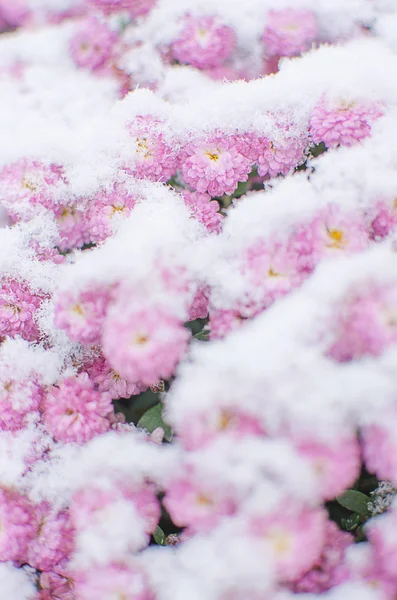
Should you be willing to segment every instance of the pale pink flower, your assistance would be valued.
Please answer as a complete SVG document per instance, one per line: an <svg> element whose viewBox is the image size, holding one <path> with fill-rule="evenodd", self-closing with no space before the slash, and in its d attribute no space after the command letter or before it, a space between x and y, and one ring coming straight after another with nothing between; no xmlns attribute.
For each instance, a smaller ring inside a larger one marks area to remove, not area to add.
<svg viewBox="0 0 397 600"><path fill-rule="evenodd" d="M324 142L327 148L333 148L339 145L346 146L351 146L359 142L368 137L371 133L371 125L383 114L383 110L380 104L375 103L371 104L361 104L358 102L348 102L342 99L338 102L332 102L327 100L323 97L313 109L310 119L310 134L314 143L318 144Z"/></svg>
<svg viewBox="0 0 397 600"><path fill-rule="evenodd" d="M303 593L320 594L348 580L350 575L349 569L345 562L346 549L354 543L354 539L352 535L345 531L341 531L333 521L327 521L325 529L325 536L324 545L321 554L310 570L300 577L298 581L294 582L293 587L294 592L299 593Z"/></svg>
<svg viewBox="0 0 397 600"><path fill-rule="evenodd" d="M239 328L244 322L247 319L241 315L241 313L236 310L218 310L210 309L210 323L209 321L210 329L210 339L221 339L231 332Z"/></svg>
<svg viewBox="0 0 397 600"><path fill-rule="evenodd" d="M386 237L397 228L397 200L395 200L391 203L379 202L369 210L366 216L370 233L370 237L375 241L380 241Z"/></svg>
<svg viewBox="0 0 397 600"><path fill-rule="evenodd" d="M273 178L280 174L285 176L302 163L305 159L305 149L306 145L303 139L294 138L286 139L282 141L269 141L265 138L263 138L256 161L258 168L258 174L262 177L266 177Z"/></svg>
<svg viewBox="0 0 397 600"><path fill-rule="evenodd" d="M389 575L383 568L383 554L382 549L379 553L380 545L377 543L373 545L368 542L362 542L348 548L347 557L347 566L351 573L351 580L366 583L370 591L375 590L377 594L376 597L382 600L395 600L397 591L397 584L395 574ZM371 520L368 525L370 526L375 521ZM373 538L377 538L376 533Z"/></svg>
<svg viewBox="0 0 397 600"><path fill-rule="evenodd" d="M77 30L70 41L70 53L72 58L77 66L93 70L100 68L110 59L117 38L117 34L109 28L107 24L100 21L93 17L83 23L82 27Z"/></svg>
<svg viewBox="0 0 397 600"><path fill-rule="evenodd" d="M90 242L90 237L86 220L86 215L82 208L77 208L76 204L66 204L56 208L54 212L55 220L58 227L60 239L57 245L61 252L75 248L79 248Z"/></svg>
<svg viewBox="0 0 397 600"><path fill-rule="evenodd" d="M192 321L198 319L204 319L207 317L209 308L209 290L206 288L198 288L189 309L188 321Z"/></svg>
<svg viewBox="0 0 397 600"><path fill-rule="evenodd" d="M267 15L267 21L265 30L263 36L265 47L266 56L293 56L309 50L313 43L318 38L318 27L314 12L305 10L296 10L288 8L280 11L270 10Z"/></svg>
<svg viewBox="0 0 397 600"><path fill-rule="evenodd" d="M113 310L109 313L105 321L103 335L103 351L110 364L121 376L134 383L140 382L147 385L155 385L159 379L168 379L174 372L186 349L190 335L188 331L180 320L165 310L156 306L144 308L130 309L126 306L124 311L115 305Z"/></svg>
<svg viewBox="0 0 397 600"><path fill-rule="evenodd" d="M154 595L151 591L145 574L139 566L132 565L111 564L99 567L94 567L88 570L74 573L76 599L81 600L107 600L119 598L125 600L154 600Z"/></svg>
<svg viewBox="0 0 397 600"><path fill-rule="evenodd" d="M218 202L214 200L211 202L211 197L207 193L191 192L185 189L182 193L185 204L187 205L191 212L193 217L199 222L206 227L207 230L214 233L218 233L222 230L223 216L219 211L220 207Z"/></svg>
<svg viewBox="0 0 397 600"><path fill-rule="evenodd" d="M39 582L40 588L38 600L75 600L74 590L74 584L71 578L49 571L51 572L41 572Z"/></svg>
<svg viewBox="0 0 397 600"><path fill-rule="evenodd" d="M107 15L116 12L125 11L129 13L131 17L135 18L135 17L147 14L152 9L156 2L156 0L85 0L88 5L97 8Z"/></svg>
<svg viewBox="0 0 397 600"><path fill-rule="evenodd" d="M397 521L397 513L395 501L386 513L379 515L367 522L365 529L365 533L371 544L374 551L373 555L375 559L375 564L378 568L380 572L385 574L396 586L397 582L397 574L396 570L397 558L397 539L396 535Z"/></svg>
<svg viewBox="0 0 397 600"><path fill-rule="evenodd" d="M119 375L111 366L108 360L101 355L94 359L91 363L84 366L91 379L95 384L97 388L100 392L107 392L111 395L112 399L127 398L134 395L138 395L148 387L138 382L130 382Z"/></svg>
<svg viewBox="0 0 397 600"><path fill-rule="evenodd" d="M188 64L201 69L207 69L221 66L233 53L236 47L236 36L234 30L230 27L224 24L217 18L212 16L194 17L190 15L186 15L182 20L182 26L177 39L172 42L171 49L173 57L181 63Z"/></svg>
<svg viewBox="0 0 397 600"><path fill-rule="evenodd" d="M198 409L188 414L183 420L179 426L176 426L176 432L183 447L190 451L198 449L208 445L220 438L226 437L236 441L249 436L260 436L265 433L257 417L249 413L242 408L230 406L225 403L213 406L209 409L205 410Z"/></svg>
<svg viewBox="0 0 397 600"><path fill-rule="evenodd" d="M340 437L331 442L323 442L319 440L309 439L304 439L296 443L298 453L308 460L319 486L319 492L324 500L330 500L338 496L350 486L358 478L361 466L360 447L356 438L352 437Z"/></svg>
<svg viewBox="0 0 397 600"><path fill-rule="evenodd" d="M109 430L110 424L107 415L113 411L110 394L96 391L93 383L89 378L88 374L83 373L75 377L69 377L60 382L58 386L52 386L48 391L44 400L43 420L48 430L56 441L85 443L95 436Z"/></svg>
<svg viewBox="0 0 397 600"><path fill-rule="evenodd" d="M55 316L54 320L56 327L65 330L69 337L74 341L86 344L96 344L100 343L104 321L111 296L109 288L93 284L89 287L83 290L71 291L59 291L55 299Z"/></svg>
<svg viewBox="0 0 397 600"><path fill-rule="evenodd" d="M132 140L133 147L132 150L131 161L122 168L138 178L164 182L171 178L176 172L178 155L175 146L171 141L167 139L165 125L163 121L151 115L137 116L133 122L129 123L128 128L128 132Z"/></svg>
<svg viewBox="0 0 397 600"><path fill-rule="evenodd" d="M25 282L9 278L4 278L1 280L0 295L0 336L7 336L14 337L18 335L29 341L34 341L38 339L40 335L38 326L36 320L37 313L46 294L33 292Z"/></svg>
<svg viewBox="0 0 397 600"><path fill-rule="evenodd" d="M336 339L328 354L337 361L343 362L359 358L366 355L375 356L381 355L389 346L397 343L397 285L384 285L368 282L368 285L361 288L352 290L340 307L336 317L336 322L334 326Z"/></svg>
<svg viewBox="0 0 397 600"><path fill-rule="evenodd" d="M378 423L364 426L361 431L362 447L364 461L367 469L370 473L374 473L380 480L392 481L397 486L397 442L396 438L397 424L397 415L396 410L389 410L382 416L382 420Z"/></svg>
<svg viewBox="0 0 397 600"><path fill-rule="evenodd" d="M49 571L62 562L68 560L73 548L73 528L67 511L54 511L47 502L42 502L35 507L34 521L35 527L35 535L30 541L27 549L26 562L36 569L43 571Z"/></svg>
<svg viewBox="0 0 397 600"><path fill-rule="evenodd" d="M0 488L0 561L4 562L9 561L19 561L23 562L25 558L28 544L34 535L35 530L33 518L33 508L29 501L26 497L14 490L4 488Z"/></svg>
<svg viewBox="0 0 397 600"><path fill-rule="evenodd" d="M28 7L26 2L23 0L0 0L0 30L6 30L13 29L17 27L24 26L28 24L31 17L31 12Z"/></svg>
<svg viewBox="0 0 397 600"><path fill-rule="evenodd" d="M15 380L11 371L5 369L1 371L0 388L0 429L15 431L21 429L27 425L29 416L34 413L38 414L39 407L42 399L42 389L32 378L20 381Z"/></svg>
<svg viewBox="0 0 397 600"><path fill-rule="evenodd" d="M65 194L67 189L62 167L56 164L46 163L31 159L24 158L5 166L0 173L0 200L14 220L29 220L34 213L33 207L42 206L48 209L54 209Z"/></svg>
<svg viewBox="0 0 397 600"><path fill-rule="evenodd" d="M86 218L86 226L89 232L89 238L92 243L97 243L102 241L113 234L117 229L117 227L122 220L129 216L136 203L136 198L121 184L115 184L111 191L102 190L95 195L90 202Z"/></svg>
<svg viewBox="0 0 397 600"><path fill-rule="evenodd" d="M226 135L218 132L187 143L181 154L181 170L184 181L196 191L202 193L207 192L212 196L221 196L225 194L233 194L237 187L239 182L247 181L252 165L251 159L241 153L235 136Z"/></svg>
<svg viewBox="0 0 397 600"><path fill-rule="evenodd" d="M323 509L302 507L297 503L291 503L280 505L278 511L264 516L256 516L251 518L249 526L252 535L263 542L267 550L271 552L273 560L277 579L281 582L292 582L298 579L311 568L319 558L325 542L327 518L326 513Z"/></svg>
<svg viewBox="0 0 397 600"><path fill-rule="evenodd" d="M166 488L163 503L174 524L180 527L188 527L189 532L193 533L212 530L224 516L233 515L236 509L236 501L232 490L221 482L211 481L206 478L185 474L170 481Z"/></svg>

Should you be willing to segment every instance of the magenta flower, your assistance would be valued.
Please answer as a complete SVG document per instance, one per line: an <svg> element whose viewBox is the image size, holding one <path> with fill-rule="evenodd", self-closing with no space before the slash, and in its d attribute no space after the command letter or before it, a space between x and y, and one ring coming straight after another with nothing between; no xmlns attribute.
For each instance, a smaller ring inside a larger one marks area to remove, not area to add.
<svg viewBox="0 0 397 600"><path fill-rule="evenodd" d="M35 509L34 521L35 525L35 535L30 541L28 546L26 562L35 568L42 571L48 571L52 569L57 565L68 560L73 548L73 528L67 511L55 512L47 502L41 502Z"/></svg>
<svg viewBox="0 0 397 600"><path fill-rule="evenodd" d="M105 321L103 336L103 351L105 356L114 369L123 377L131 382L136 383L140 382L148 386L156 384L159 379L168 379L174 372L186 349L190 335L179 319L162 308L154 307L140 308L133 310L127 308L123 311L114 306L114 310L109 313Z"/></svg>
<svg viewBox="0 0 397 600"><path fill-rule="evenodd" d="M25 282L15 280L15 279L4 278L1 280L0 295L0 335L14 337L18 335L29 341L36 341L40 335L39 329L36 320L37 312L46 295L38 293L34 293Z"/></svg>
<svg viewBox="0 0 397 600"><path fill-rule="evenodd" d="M76 442L81 444L87 442L95 436L108 431L110 427L110 423L106 416L113 411L110 394L96 391L93 383L89 378L88 374L83 373L75 377L69 377L60 382L58 386L51 386L44 399L44 405L43 420L48 430L55 440L63 442Z"/></svg>
<svg viewBox="0 0 397 600"><path fill-rule="evenodd" d="M376 103L370 104L361 104L358 102L348 102L341 100L338 102L330 102L323 97L314 108L310 120L310 134L314 143L318 144L322 142L329 148L333 148L339 145L344 146L351 146L370 136L371 132L371 126L383 113L381 105Z"/></svg>
<svg viewBox="0 0 397 600"><path fill-rule="evenodd" d="M193 141L186 144L181 153L181 170L184 181L196 191L202 193L207 192L212 196L221 196L225 194L232 194L236 189L239 182L247 181L252 165L250 158L243 155L240 151L238 142L234 136L229 136L219 132Z"/></svg>
<svg viewBox="0 0 397 600"><path fill-rule="evenodd" d="M318 27L316 19L312 11L288 9L278 11L269 11L267 15L267 24L263 35L263 39L265 46L265 51L268 56L293 56L309 50L318 35Z"/></svg>
<svg viewBox="0 0 397 600"><path fill-rule="evenodd" d="M118 35L113 31L104 23L95 18L91 18L85 22L81 28L77 30L70 42L70 53L72 58L77 66L93 70L99 69L108 61L111 56Z"/></svg>
<svg viewBox="0 0 397 600"><path fill-rule="evenodd" d="M58 573L49 571L50 572L41 572L39 582L40 588L38 600L75 600L74 590L73 592L74 584L72 579L59 574Z"/></svg>
<svg viewBox="0 0 397 600"><path fill-rule="evenodd" d="M0 488L0 561L4 562L9 561L25 561L28 544L35 534L35 529L33 515L33 508L27 498L16 491L10 489Z"/></svg>
<svg viewBox="0 0 397 600"><path fill-rule="evenodd" d="M172 42L171 49L173 57L181 63L188 64L201 69L207 69L219 67L232 55L236 47L236 36L234 30L230 27L221 23L216 17L209 16L199 17L193 17L187 14L182 21L182 27L177 39Z"/></svg>
<svg viewBox="0 0 397 600"><path fill-rule="evenodd" d="M207 228L211 232L218 233L222 230L223 215L219 211L220 207L217 201L211 201L211 197L205 193L191 192L185 189L182 194L185 203L191 211L193 217Z"/></svg>

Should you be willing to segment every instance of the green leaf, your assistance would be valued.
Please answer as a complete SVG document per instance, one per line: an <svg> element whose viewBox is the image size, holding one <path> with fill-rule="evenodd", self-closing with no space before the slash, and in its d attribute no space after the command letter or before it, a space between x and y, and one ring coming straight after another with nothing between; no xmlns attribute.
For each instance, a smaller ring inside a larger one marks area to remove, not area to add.
<svg viewBox="0 0 397 600"><path fill-rule="evenodd" d="M158 526L157 526L153 533L153 537L157 545L165 545L166 543L165 534L163 530Z"/></svg>
<svg viewBox="0 0 397 600"><path fill-rule="evenodd" d="M200 331L200 332L194 335L193 338L198 340L201 341L208 341L209 339L209 333L204 331Z"/></svg>
<svg viewBox="0 0 397 600"><path fill-rule="evenodd" d="M160 402L145 412L139 421L137 425L140 428L145 429L151 434L156 428L160 427L164 430L165 434L164 438L168 441L172 440L172 430L170 426L166 424L163 418L163 404Z"/></svg>
<svg viewBox="0 0 397 600"><path fill-rule="evenodd" d="M361 516L366 516L369 514L368 505L370 498L361 492L354 490L348 490L336 499L339 504L345 508L351 511L356 513Z"/></svg>

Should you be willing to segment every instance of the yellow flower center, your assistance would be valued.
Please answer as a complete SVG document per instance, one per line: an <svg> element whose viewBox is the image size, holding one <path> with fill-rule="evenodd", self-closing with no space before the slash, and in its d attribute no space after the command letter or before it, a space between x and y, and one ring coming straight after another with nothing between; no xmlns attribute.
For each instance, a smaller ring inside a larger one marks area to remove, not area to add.
<svg viewBox="0 0 397 600"><path fill-rule="evenodd" d="M34 192L38 191L38 185L26 176L22 178L22 186L30 191Z"/></svg>
<svg viewBox="0 0 397 600"><path fill-rule="evenodd" d="M73 306L72 311L74 313L78 315L79 316L83 316L84 314L83 308L82 308L81 304L77 304Z"/></svg>
<svg viewBox="0 0 397 600"><path fill-rule="evenodd" d="M274 551L276 555L280 557L285 554L290 550L291 546L291 536L285 530L279 529L281 530L274 530L270 532L267 536L272 545Z"/></svg>
<svg viewBox="0 0 397 600"><path fill-rule="evenodd" d="M149 336L148 336L145 334L137 334L134 339L135 344L140 345L145 345L149 340Z"/></svg>
<svg viewBox="0 0 397 600"><path fill-rule="evenodd" d="M330 243L328 245L329 247L338 248L342 248L344 244L345 240L344 239L344 232L338 229L328 229L327 227L327 234L330 239Z"/></svg>
<svg viewBox="0 0 397 600"><path fill-rule="evenodd" d="M208 507L214 504L214 502L207 496L203 494L199 494L197 498L197 504L201 506L208 506Z"/></svg>
<svg viewBox="0 0 397 600"><path fill-rule="evenodd" d="M227 429L232 425L234 418L232 414L226 410L221 410L218 420L218 429L219 431L223 431Z"/></svg>
<svg viewBox="0 0 397 600"><path fill-rule="evenodd" d="M146 159L150 157L151 153L149 147L147 138L137 138L136 140L137 148L136 152L142 156Z"/></svg>
<svg viewBox="0 0 397 600"><path fill-rule="evenodd" d="M210 151L207 151L206 154L213 162L217 162L219 159L219 154L215 153L211 153Z"/></svg>

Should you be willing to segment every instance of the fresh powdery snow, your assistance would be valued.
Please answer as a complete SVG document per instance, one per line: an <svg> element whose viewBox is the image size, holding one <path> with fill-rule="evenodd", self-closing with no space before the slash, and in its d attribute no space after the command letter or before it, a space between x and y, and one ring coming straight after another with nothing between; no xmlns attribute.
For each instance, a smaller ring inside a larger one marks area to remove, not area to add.
<svg viewBox="0 0 397 600"><path fill-rule="evenodd" d="M397 43L397 4L393 0L0 0L0 600L386 600L397 599Z"/></svg>

